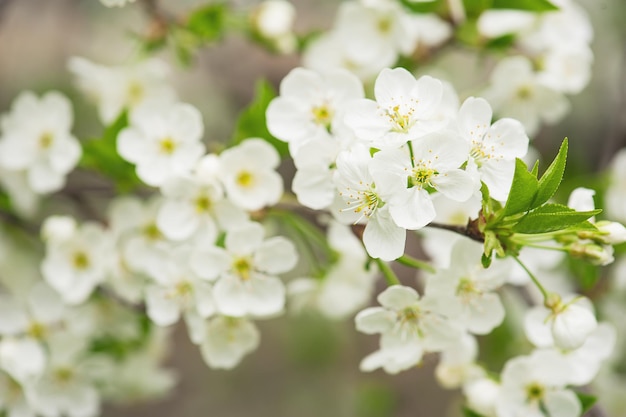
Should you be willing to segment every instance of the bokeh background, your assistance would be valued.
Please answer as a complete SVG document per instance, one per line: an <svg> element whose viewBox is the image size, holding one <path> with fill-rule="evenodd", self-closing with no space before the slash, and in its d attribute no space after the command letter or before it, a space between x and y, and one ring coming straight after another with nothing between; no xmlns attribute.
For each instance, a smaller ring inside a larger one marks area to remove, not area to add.
<svg viewBox="0 0 626 417"><path fill-rule="evenodd" d="M254 415L260 417L380 417L384 416L441 417L458 415L461 402L459 392L440 389L432 377L436 357L428 357L422 367L392 377L380 371L367 375L357 371L360 359L376 348L376 338L357 334L352 322L332 323L311 314L259 322L262 338L261 347L233 371L214 371L205 366L196 347L189 342L184 327L173 328L173 343L166 363L178 374L178 384L169 396L146 404L106 405L103 416L195 417L200 416L238 417ZM107 9L96 0L0 0L0 113L5 112L16 95L25 88L40 93L53 89L60 90L74 99L76 120L74 131L79 138L98 136L102 129L93 106L87 103L74 88L66 65L69 57L77 55L105 64L124 63L137 52L132 33L146 26L149 20L138 3L120 9ZM571 183L583 184L587 173L603 168L617 149L626 144L626 0L581 0L595 27L593 80L583 93L572 98L573 111L561 124L543 129L533 143L547 155L553 155L564 136L570 137L570 170L579 175ZM198 107L204 115L206 141L210 144L224 142L230 137L238 111L252 99L255 80L263 76L277 86L284 75L300 62L296 55L276 56L238 36L231 36L220 43L202 50L192 68L182 68L167 52L162 57L172 62L172 79L181 99ZM295 29L300 32L330 28L339 1L330 0L293 0L298 13ZM460 88L473 80L470 73L481 73L480 62L470 54L459 53L442 61ZM187 0L162 0L159 5L173 13L182 12L204 2ZM496 348L483 353L496 365L503 356ZM398 273L406 283L414 278L411 270L399 269ZM494 337L514 337L500 330Z"/></svg>

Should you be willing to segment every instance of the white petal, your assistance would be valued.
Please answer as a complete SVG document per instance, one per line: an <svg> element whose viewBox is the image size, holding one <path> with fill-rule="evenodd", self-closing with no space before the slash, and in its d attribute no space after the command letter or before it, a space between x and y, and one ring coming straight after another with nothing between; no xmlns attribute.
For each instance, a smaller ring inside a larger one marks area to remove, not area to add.
<svg viewBox="0 0 626 417"><path fill-rule="evenodd" d="M208 248L199 249L193 252L190 259L190 265L192 270L199 276L206 279L213 280L217 278L229 268L233 258L223 249L216 247L206 247Z"/></svg>
<svg viewBox="0 0 626 417"><path fill-rule="evenodd" d="M576 395L571 390L562 390L558 391L547 392L545 396L544 403L548 413L549 413L550 417L579 417L582 411L582 406Z"/></svg>
<svg viewBox="0 0 626 417"><path fill-rule="evenodd" d="M383 306L394 311L399 311L411 306L414 306L418 302L419 296L417 292L413 288L399 285L393 285L384 290L377 298L378 302Z"/></svg>
<svg viewBox="0 0 626 417"><path fill-rule="evenodd" d="M403 255L404 251L406 236L406 230L397 226L391 218L388 213L383 213L382 210L378 210L378 214L371 217L365 228L363 239L364 244L370 256L374 258L379 258L385 261L389 261L394 260Z"/></svg>
<svg viewBox="0 0 626 417"><path fill-rule="evenodd" d="M172 297L167 289L155 286L152 286L147 289L146 297L147 313L152 321L161 326L167 326L173 324L179 320L180 316L180 308L176 299Z"/></svg>
<svg viewBox="0 0 626 417"><path fill-rule="evenodd" d="M272 274L277 274L289 271L296 265L298 259L298 255L294 244L286 238L279 236L268 239L263 242L254 254L254 263L258 270Z"/></svg>
<svg viewBox="0 0 626 417"><path fill-rule="evenodd" d="M361 332L368 334L383 333L391 330L396 321L396 314L393 312L381 307L371 307L373 308L368 308L358 313L355 319L356 329Z"/></svg>

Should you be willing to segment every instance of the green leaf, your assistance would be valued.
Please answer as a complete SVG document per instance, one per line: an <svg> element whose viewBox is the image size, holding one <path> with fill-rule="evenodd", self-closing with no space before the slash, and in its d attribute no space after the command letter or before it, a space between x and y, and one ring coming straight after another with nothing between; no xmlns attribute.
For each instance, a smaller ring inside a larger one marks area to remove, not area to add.
<svg viewBox="0 0 626 417"><path fill-rule="evenodd" d="M462 411L463 413L463 417L485 417L481 414L479 414L470 409L466 407L463 407Z"/></svg>
<svg viewBox="0 0 626 417"><path fill-rule="evenodd" d="M504 208L503 215L507 216L525 212L529 210L537 192L539 185L537 178L532 173L528 172L528 169L525 163L520 159L516 157L516 163L514 176L508 198Z"/></svg>
<svg viewBox="0 0 626 417"><path fill-rule="evenodd" d="M537 160L534 165L531 171L531 174L536 177L538 177L539 163L539 161Z"/></svg>
<svg viewBox="0 0 626 417"><path fill-rule="evenodd" d="M195 10L189 15L185 28L189 31L205 41L213 41L218 39L222 36L226 26L226 19L228 12L227 7L225 3L208 4Z"/></svg>
<svg viewBox="0 0 626 417"><path fill-rule="evenodd" d="M441 12L445 8L446 4L443 0L437 0L426 2L422 1L400 0L400 2L404 7L412 12L417 13L436 13Z"/></svg>
<svg viewBox="0 0 626 417"><path fill-rule="evenodd" d="M560 185L564 174L567 159L568 145L567 137L563 142L556 157L539 180L539 185L537 193L531 207L532 208L538 207L548 201L556 192Z"/></svg>
<svg viewBox="0 0 626 417"><path fill-rule="evenodd" d="M101 138L88 140L82 143L83 153L79 165L80 167L95 171L114 181L119 191L123 192L128 191L141 183L135 173L135 169L133 165L121 158L117 151L117 137L120 131L128 125L128 120L127 113L123 112L112 124L106 127Z"/></svg>
<svg viewBox="0 0 626 417"><path fill-rule="evenodd" d="M248 107L241 112L237 121L235 131L232 138L233 143L237 144L250 137L259 137L269 142L279 153L283 157L290 155L287 144L272 136L268 130L266 124L266 111L269 104L276 95L275 90L270 83L265 80L259 80L256 85L255 90L255 97Z"/></svg>
<svg viewBox="0 0 626 417"><path fill-rule="evenodd" d="M514 225L512 229L515 233L532 234L546 233L566 229L577 225L585 221L591 217L601 212L601 210L597 210L580 212L566 206L558 204L547 204L530 212L519 220L520 221Z"/></svg>
<svg viewBox="0 0 626 417"><path fill-rule="evenodd" d="M547 0L493 0L492 9L512 9L530 11L538 12L542 12L558 10L558 7L551 2Z"/></svg>
<svg viewBox="0 0 626 417"><path fill-rule="evenodd" d="M597 397L587 394L579 392L576 392L576 396L577 396L580 402L582 407L582 411L581 415L585 414L586 412L590 410L597 401Z"/></svg>

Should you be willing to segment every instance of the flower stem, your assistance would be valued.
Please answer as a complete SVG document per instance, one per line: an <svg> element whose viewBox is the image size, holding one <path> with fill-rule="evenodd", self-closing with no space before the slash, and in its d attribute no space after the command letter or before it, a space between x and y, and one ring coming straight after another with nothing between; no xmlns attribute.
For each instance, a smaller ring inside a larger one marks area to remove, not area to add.
<svg viewBox="0 0 626 417"><path fill-rule="evenodd" d="M426 271L430 273L435 273L436 269L431 265L425 262L405 254L396 260L399 263L406 266L417 269L421 269Z"/></svg>
<svg viewBox="0 0 626 417"><path fill-rule="evenodd" d="M540 291L541 292L543 297L544 297L544 302L548 300L549 299L549 295L547 291L535 276L526 266L517 256L513 256L513 257L520 266L524 269L531 279L535 285Z"/></svg>
<svg viewBox="0 0 626 417"><path fill-rule="evenodd" d="M391 268L388 263L383 261L376 257L375 261L386 280L389 286L396 285L402 285L399 279L395 273Z"/></svg>

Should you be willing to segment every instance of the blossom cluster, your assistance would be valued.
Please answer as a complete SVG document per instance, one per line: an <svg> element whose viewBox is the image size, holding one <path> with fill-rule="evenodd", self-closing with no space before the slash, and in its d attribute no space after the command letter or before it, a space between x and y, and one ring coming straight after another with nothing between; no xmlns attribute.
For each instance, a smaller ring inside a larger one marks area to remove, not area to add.
<svg viewBox="0 0 626 417"><path fill-rule="evenodd" d="M355 223L366 221L362 240L370 256L390 261L402 256L405 250L406 230L419 230L433 221L437 215L433 200L440 198L464 203L480 196L481 182L485 184L494 198L505 201L510 188L515 167L515 159L523 157L527 152L529 140L520 121L508 118L501 119L492 124L492 108L485 99L470 97L459 107L457 95L451 86L429 76L416 78L403 68L384 69L375 81L375 100L364 98L362 86L354 75L340 69L323 74L297 67L281 83L280 96L270 103L267 112L268 128L273 135L289 144L289 149L297 168L293 188L301 204L314 209L327 209L340 220Z"/></svg>
<svg viewBox="0 0 626 417"><path fill-rule="evenodd" d="M354 0L341 3L333 28L303 46L303 66L291 70L280 83L279 93L256 116L266 124L255 128L274 137L238 137L219 152L206 151L204 116L196 106L180 101L167 80L168 66L156 58L114 68L76 57L67 64L78 88L97 105L97 115L107 131L102 139L80 143L72 134L73 115L70 100L58 92L20 94L0 122L0 182L16 212L17 224L43 210L38 245L27 258L30 271L13 270L20 240L0 229L0 415L92 417L98 415L102 400L134 399L160 395L173 385L175 377L159 366L167 350L168 329L182 321L209 368L232 369L261 344L257 321L312 309L331 319L353 318L358 332L380 335L379 348L361 360L361 371L383 370L393 374L419 366L427 355L438 354L437 379L444 388L462 389L469 411L483 417L548 416L576 417L585 409L576 388L589 385L626 342L612 323L623 314L622 298L601 310L608 321L598 321L592 301L573 280L566 264L570 258L598 267L617 262L618 277L626 267L614 246L626 242L626 228L620 223L595 219L594 189L575 188L565 206L550 201L563 176L567 145L539 180L538 165L527 171L528 148L542 123L556 123L570 109L565 94L578 94L590 80L592 30L585 12L571 0L553 1L559 9L542 12L486 10L470 22L462 9L451 9L447 20L435 13L416 13L395 0ZM488 87L467 94L448 81L418 73L401 61L436 52L461 39L457 31L465 24L476 24L477 43L506 42L506 54L494 54ZM248 16L251 34L272 50L286 54L298 48L292 4L279 0L264 1ZM75 168L93 168L94 158L107 157L103 174L132 183L134 194L112 197L103 210L89 210L68 176ZM524 355L509 358L498 373L482 360L478 340L504 325L522 329L529 347ZM607 214L626 222L626 155L621 151L613 160L606 196ZM50 214L56 207L39 207L42 196L66 191L87 215ZM520 219L554 215L579 219L537 232L519 227ZM551 190L536 206L538 190L527 203L516 203L515 188L523 175L528 185ZM412 285L403 285L390 267L392 260L421 270ZM279 168L287 155L296 166L289 196ZM419 236L428 262L409 257L408 236ZM369 307L381 272L389 285L376 296L379 306ZM101 0L106 6L124 6L125 0ZM626 293L623 277L612 284ZM283 155L274 140L287 144Z"/></svg>

